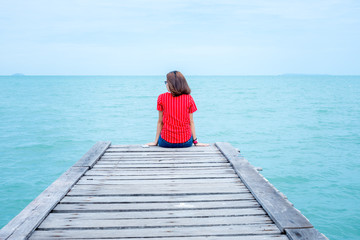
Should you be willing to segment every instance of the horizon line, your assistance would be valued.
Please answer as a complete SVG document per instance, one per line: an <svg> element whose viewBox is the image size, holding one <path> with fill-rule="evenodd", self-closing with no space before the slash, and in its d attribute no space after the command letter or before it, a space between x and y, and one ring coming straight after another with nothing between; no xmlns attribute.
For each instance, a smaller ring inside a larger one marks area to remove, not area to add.
<svg viewBox="0 0 360 240"><path fill-rule="evenodd" d="M137 75L133 74L92 74L94 75L88 74L28 74L16 73L14 74L0 74L1 77L16 77L37 76L79 76L89 77L93 76L104 77L120 76L131 77L154 76L163 76L167 74L141 74ZM282 74L215 74L211 75L207 74L186 74L186 76L240 76L360 76L360 74L333 74L311 73L284 73Z"/></svg>

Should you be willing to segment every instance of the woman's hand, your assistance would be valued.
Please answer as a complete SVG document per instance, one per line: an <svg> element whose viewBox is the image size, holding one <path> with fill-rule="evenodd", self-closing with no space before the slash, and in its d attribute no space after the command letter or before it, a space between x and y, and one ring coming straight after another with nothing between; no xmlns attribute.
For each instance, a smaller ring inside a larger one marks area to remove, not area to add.
<svg viewBox="0 0 360 240"><path fill-rule="evenodd" d="M151 146L157 146L157 143L153 142L149 142L151 143L147 143L146 145Z"/></svg>
<svg viewBox="0 0 360 240"><path fill-rule="evenodd" d="M197 147L205 147L210 145L211 144L201 143L195 143L197 144L193 144Z"/></svg>

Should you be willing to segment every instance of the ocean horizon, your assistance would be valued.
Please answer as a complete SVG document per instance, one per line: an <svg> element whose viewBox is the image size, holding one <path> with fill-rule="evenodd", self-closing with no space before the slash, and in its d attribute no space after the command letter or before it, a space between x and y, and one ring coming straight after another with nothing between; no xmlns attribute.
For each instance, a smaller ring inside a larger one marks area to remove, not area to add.
<svg viewBox="0 0 360 240"><path fill-rule="evenodd" d="M240 150L242 155L253 165L264 169L261 173L299 209L319 231L331 239L360 239L359 217L360 175L360 75L297 74L289 73L276 75L185 75L190 86L198 111L194 113L196 132L201 143L228 142ZM25 75L0 75L0 155L0 181L2 186L0 192L0 228L4 226L84 154L95 142L107 140L115 144L144 144L154 140L158 113L156 109L157 96L166 91L163 75Z"/></svg>
<svg viewBox="0 0 360 240"><path fill-rule="evenodd" d="M359 77L359 74L336 74L314 73L281 73L279 74L227 74L229 75L223 74L213 74L209 75L199 74L188 74L185 76L186 78L191 77L279 77L283 76L288 77L294 77L298 76L301 77L308 76L317 77L321 76L328 77ZM0 77L42 77L46 76L53 77L155 77L164 76L164 74L32 74L16 73L11 74L4 74L0 75Z"/></svg>

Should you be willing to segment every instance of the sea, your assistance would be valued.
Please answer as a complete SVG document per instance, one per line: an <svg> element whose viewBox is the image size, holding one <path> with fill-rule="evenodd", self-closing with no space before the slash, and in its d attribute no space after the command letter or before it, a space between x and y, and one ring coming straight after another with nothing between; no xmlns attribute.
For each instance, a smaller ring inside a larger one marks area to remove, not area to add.
<svg viewBox="0 0 360 240"><path fill-rule="evenodd" d="M264 169L261 173L299 209L319 231L331 239L360 239L360 76L302 75L287 75L273 76L186 76L198 109L194 116L198 141L205 143L228 142L240 150L242 155L253 165ZM64 172L82 157L84 153L98 141L110 141L114 144L143 144L154 141L158 114L156 108L157 96L166 91L164 76L0 76L0 228L4 226Z"/></svg>

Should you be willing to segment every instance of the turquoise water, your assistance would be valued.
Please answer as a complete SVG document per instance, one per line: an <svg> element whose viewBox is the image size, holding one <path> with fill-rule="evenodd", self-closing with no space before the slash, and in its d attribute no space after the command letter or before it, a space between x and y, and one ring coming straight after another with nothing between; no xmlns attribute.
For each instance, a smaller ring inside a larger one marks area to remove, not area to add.
<svg viewBox="0 0 360 240"><path fill-rule="evenodd" d="M240 149L242 153L252 164L263 168L262 174L292 202L311 222L314 226L331 239L360 239L360 203L360 76L285 76L191 76L187 78L198 109L194 116L198 138L202 142L225 141ZM96 76L34 76L14 77L0 76L0 183L0 228L15 216L30 202L72 165L97 141L110 140L114 144L141 144L154 140L157 116L156 101L158 94L165 91L164 76L141 76L137 77L117 76L110 77Z"/></svg>

